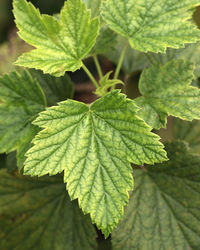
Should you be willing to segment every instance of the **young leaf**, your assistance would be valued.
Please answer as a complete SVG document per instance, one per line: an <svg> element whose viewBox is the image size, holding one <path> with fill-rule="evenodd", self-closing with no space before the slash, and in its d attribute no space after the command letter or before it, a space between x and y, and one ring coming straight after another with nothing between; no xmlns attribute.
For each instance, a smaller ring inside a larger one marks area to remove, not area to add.
<svg viewBox="0 0 200 250"><path fill-rule="evenodd" d="M88 11L85 4L80 0L68 0L61 11L61 20L59 21L52 16L45 15L41 15L39 11L29 2L25 0L14 0L14 11L15 21L19 30L19 36L28 43L37 48L29 52L24 54L17 60L16 64L20 66L25 66L31 68L41 69L44 73L48 73L56 76L60 76L64 75L65 71L74 71L78 69L82 66L82 60L88 54L95 43L99 28L99 19L97 18L91 19L89 9Z"/></svg>
<svg viewBox="0 0 200 250"><path fill-rule="evenodd" d="M112 71L108 72L104 77L103 75L103 78L99 80L99 82L101 86L96 89L95 94L99 96L102 96L107 93L107 90L111 87L116 85L117 84L124 84L121 80L117 79L109 79L110 75L111 75Z"/></svg>
<svg viewBox="0 0 200 250"><path fill-rule="evenodd" d="M190 249L199 249L200 243L200 191L200 157L189 153L185 144L181 142L177 143L168 144L166 148L170 159L167 163L157 165L153 167L149 166L141 170L134 170L135 182L135 191L132 192L129 206L126 209L124 219L119 225L112 235L112 240L114 249L140 249L144 250L155 249L171 249L175 250Z"/></svg>
<svg viewBox="0 0 200 250"><path fill-rule="evenodd" d="M3 103L0 104L0 153L7 152L7 153L16 150L19 146L23 145L24 141L30 134L34 134L38 131L36 127L30 123L34 120L38 113L45 109L46 102L45 97L37 81L32 78L30 74L26 70L20 75L15 72L11 73L0 78L0 99Z"/></svg>
<svg viewBox="0 0 200 250"><path fill-rule="evenodd" d="M105 0L102 1L101 14L103 18L109 27L121 35L129 39L131 46L135 49L145 52L149 51L154 52L165 52L167 47L178 48L184 46L184 43L193 43L200 39L200 31L195 26L195 25L188 21L191 17L193 12L192 8L200 4L200 0L176 0L172 1L166 0L138 0Z"/></svg>
<svg viewBox="0 0 200 250"><path fill-rule="evenodd" d="M71 202L67 194L61 178L57 177L47 177L38 179L28 178L18 174L12 175L8 174L5 170L0 170L0 249L13 249L20 250L24 249L39 250L45 250L43 249L53 250L57 249L62 250L68 249L72 250L83 249L95 249L96 247L95 231L87 216L84 217L76 202Z"/></svg>
<svg viewBox="0 0 200 250"><path fill-rule="evenodd" d="M166 154L161 143L158 136L150 132L150 128L140 119L135 115L138 109L132 100L126 99L125 95L121 94L117 89L108 93L89 106L85 104L73 100L69 100L59 103L59 106L52 107L41 113L39 117L33 123L44 129L37 135L33 141L34 145L27 153L27 158L24 169L24 173L34 176L40 176L48 174L53 175L64 171L64 179L67 184L67 188L71 199L79 198L79 204L84 213L90 213L92 220L102 231L107 237L123 215L123 206L128 203L128 191L133 188L132 169L129 161L138 164L160 162L167 160Z"/></svg>
<svg viewBox="0 0 200 250"><path fill-rule="evenodd" d="M166 119L168 115L171 115L183 119L190 121L194 119L200 119L200 89L197 88L190 85L193 79L193 65L189 62L185 62L181 60L171 61L163 66L159 64L152 65L150 68L144 70L142 73L139 84L139 90L143 96L136 99L136 104L143 108L138 112L139 116L143 118L151 127L158 129L166 126Z"/></svg>

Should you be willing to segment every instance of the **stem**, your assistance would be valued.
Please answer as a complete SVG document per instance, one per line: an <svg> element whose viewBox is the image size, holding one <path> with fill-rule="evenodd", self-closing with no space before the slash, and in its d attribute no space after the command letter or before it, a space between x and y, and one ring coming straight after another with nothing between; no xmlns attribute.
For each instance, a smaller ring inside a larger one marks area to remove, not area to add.
<svg viewBox="0 0 200 250"><path fill-rule="evenodd" d="M114 79L117 79L119 75L121 68L125 55L126 51L128 47L128 43L127 43L122 51L122 53L121 53L119 61L114 75Z"/></svg>
<svg viewBox="0 0 200 250"><path fill-rule="evenodd" d="M103 76L102 70L97 56L95 55L93 55L93 58L97 71L100 78L100 80Z"/></svg>
<svg viewBox="0 0 200 250"><path fill-rule="evenodd" d="M129 76L127 73L124 78L124 84L122 88L122 93L127 94L127 87Z"/></svg>
<svg viewBox="0 0 200 250"><path fill-rule="evenodd" d="M83 62L82 69L83 67L83 69L86 73L92 82L95 86L97 89L99 86L96 80L93 76L91 72L89 70Z"/></svg>

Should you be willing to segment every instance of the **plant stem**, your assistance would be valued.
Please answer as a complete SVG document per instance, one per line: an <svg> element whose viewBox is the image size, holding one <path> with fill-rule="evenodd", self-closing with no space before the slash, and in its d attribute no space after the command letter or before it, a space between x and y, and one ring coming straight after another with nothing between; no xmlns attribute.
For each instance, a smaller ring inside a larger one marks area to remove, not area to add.
<svg viewBox="0 0 200 250"><path fill-rule="evenodd" d="M97 89L99 86L96 80L92 74L83 62L82 69L83 67L83 69L86 73L92 82L95 86Z"/></svg>
<svg viewBox="0 0 200 250"><path fill-rule="evenodd" d="M100 80L103 76L102 70L97 56L95 55L93 55L93 58L97 71L100 78Z"/></svg>
<svg viewBox="0 0 200 250"><path fill-rule="evenodd" d="M122 93L127 94L127 87L129 76L127 73L124 78L124 84L122 88Z"/></svg>
<svg viewBox="0 0 200 250"><path fill-rule="evenodd" d="M121 55L120 56L120 57L116 70L115 69L114 79L117 79L119 75L121 68L125 55L126 51L128 47L128 43L127 43L122 51Z"/></svg>

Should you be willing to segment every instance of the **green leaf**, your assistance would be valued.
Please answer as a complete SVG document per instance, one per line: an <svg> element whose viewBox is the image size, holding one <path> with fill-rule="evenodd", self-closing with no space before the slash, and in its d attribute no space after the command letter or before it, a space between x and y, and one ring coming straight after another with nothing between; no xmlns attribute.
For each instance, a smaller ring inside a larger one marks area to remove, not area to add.
<svg viewBox="0 0 200 250"><path fill-rule="evenodd" d="M124 84L121 80L117 79L109 79L112 72L111 70L110 72L109 72L104 76L103 77L103 78L99 80L99 82L101 86L96 89L95 94L99 96L102 96L107 93L107 90L111 87L116 85L117 84Z"/></svg>
<svg viewBox="0 0 200 250"><path fill-rule="evenodd" d="M173 131L172 129L173 138L186 141L189 145L192 151L200 154L200 121L194 120L193 122L183 121L178 119L174 119L173 122Z"/></svg>
<svg viewBox="0 0 200 250"><path fill-rule="evenodd" d="M135 190L131 195L130 204L126 209L124 219L119 225L112 235L113 249L135 249L139 250L162 249L178 250L187 249L199 249L200 243L200 181L200 157L189 153L185 144L180 142L169 144L166 147L170 160L166 163L153 166L148 166L143 169L134 171L135 181Z"/></svg>
<svg viewBox="0 0 200 250"><path fill-rule="evenodd" d="M17 66L14 65L14 63L21 54L30 50L32 47L27 44L17 36L16 32L13 30L12 32L12 36L9 36L9 40L6 42L2 44L0 44L0 54L1 62L0 71L0 75L11 72L16 70Z"/></svg>
<svg viewBox="0 0 200 250"><path fill-rule="evenodd" d="M73 99L74 95L74 84L71 80L69 76L66 73L64 76L57 78L59 77L50 76L52 75L43 74L42 71L30 70L31 75L38 80L38 81L44 92L46 97L47 97L47 102L48 106L50 106L54 105L58 102L63 101L69 98L72 99Z"/></svg>
<svg viewBox="0 0 200 250"><path fill-rule="evenodd" d="M34 79L35 77L44 91L45 95L47 98L47 102L48 106L51 106L56 104L57 102L65 100L69 98L73 98L74 92L74 84L71 80L69 76L66 74L63 76L58 78L50 75L45 74L45 75L41 72L43 71L30 70L30 72ZM31 141L39 131L39 129L35 128L35 130L30 130L28 134L23 139L20 146L17 151L17 165L20 171L21 170L22 170L24 166L24 162L26 158L25 154L27 151L32 145Z"/></svg>
<svg viewBox="0 0 200 250"><path fill-rule="evenodd" d="M7 167L6 166L6 154L0 154L0 169L3 168Z"/></svg>
<svg viewBox="0 0 200 250"><path fill-rule="evenodd" d="M154 52L165 52L167 47L178 48L183 47L185 43L192 43L200 40L200 31L195 26L195 25L188 21L192 16L192 8L200 4L200 0L176 0L172 1L166 0L124 0L106 0L102 1L101 14L104 20L112 30L129 39L130 44L134 49L145 52L149 51Z"/></svg>
<svg viewBox="0 0 200 250"><path fill-rule="evenodd" d="M24 173L33 176L40 176L48 174L53 175L64 171L64 179L67 184L67 188L71 199L79 198L79 204L84 213L90 213L92 220L102 231L107 237L123 215L123 206L128 203L128 191L133 188L132 169L129 161L138 164L160 162L167 160L166 153L163 149L163 145L158 141L159 137L151 132L149 127L142 120L137 117L136 113L138 109L132 100L126 99L125 95L121 94L117 89L108 93L93 103L89 106L83 103L72 100L62 102L57 106L49 108L38 117L33 123L44 129L37 135L33 141L34 145L27 153L27 158L24 169Z"/></svg>
<svg viewBox="0 0 200 250"><path fill-rule="evenodd" d="M30 132L26 134L26 138L25 136L21 141L21 142L20 146L17 149L17 156L16 154L17 160L17 166L20 171L23 170L25 159L26 159L25 154L28 150L29 149L30 149L32 145L32 141L33 139L40 130L36 125L34 129L29 131Z"/></svg>
<svg viewBox="0 0 200 250"><path fill-rule="evenodd" d="M97 38L96 43L92 50L91 51L91 55L95 54L96 55L108 53L108 52L113 50L117 41L117 34L114 32L109 28L105 25L102 25L101 27L99 36Z"/></svg>
<svg viewBox="0 0 200 250"><path fill-rule="evenodd" d="M200 119L200 90L197 88L190 85L193 79L193 65L189 62L185 62L181 60L171 61L164 65L156 64L143 71L140 79L139 86L140 91L143 96L136 99L136 104L143 108L138 112L139 116L143 118L151 127L158 129L166 126L166 119L168 115L170 115L186 120L191 121L194 119Z"/></svg>
<svg viewBox="0 0 200 250"><path fill-rule="evenodd" d="M52 16L45 15L41 15L38 9L35 8L31 3L24 0L14 0L14 11L15 21L19 30L19 36L28 43L37 48L30 52L23 54L18 60L16 64L20 66L25 66L30 68L41 69L44 73L48 73L56 76L60 76L64 75L65 71L75 71L82 67L82 61L88 54L95 43L99 28L99 19L97 18L91 19L89 9L88 11L85 4L80 0L68 0L61 11L61 20L59 21Z"/></svg>
<svg viewBox="0 0 200 250"><path fill-rule="evenodd" d="M31 134L37 132L37 128L30 123L34 120L38 113L45 109L46 102L45 97L37 81L25 70L21 75L15 72L11 73L0 78L0 99L3 103L0 104L0 153L6 152L7 153L15 150L19 147L24 144L24 139Z"/></svg>
<svg viewBox="0 0 200 250"><path fill-rule="evenodd" d="M16 155L16 151L14 151L10 153L6 156L6 163L5 165L8 172L11 173L17 170L17 164Z"/></svg>
<svg viewBox="0 0 200 250"><path fill-rule="evenodd" d="M99 16L100 14L100 8L101 0L83 0L83 2L85 2L89 10L90 8L92 16Z"/></svg>
<svg viewBox="0 0 200 250"><path fill-rule="evenodd" d="M57 249L62 250L68 249L72 250L83 249L95 249L96 247L95 231L90 222L89 218L83 215L78 207L77 202L71 202L66 192L65 187L62 183L62 179L58 177L48 177L37 179L25 177L19 174L11 175L0 169L0 249L10 250L12 249L21 250L25 250L29 249L34 250L53 250Z"/></svg>
<svg viewBox="0 0 200 250"><path fill-rule="evenodd" d="M196 77L200 77L200 44L198 43L194 44L188 44L184 47L186 48L178 49L167 49L166 54L158 53L149 53L149 57L151 58L151 61L158 62L164 64L173 59L182 59L190 62L194 64L195 65L195 69L194 73Z"/></svg>

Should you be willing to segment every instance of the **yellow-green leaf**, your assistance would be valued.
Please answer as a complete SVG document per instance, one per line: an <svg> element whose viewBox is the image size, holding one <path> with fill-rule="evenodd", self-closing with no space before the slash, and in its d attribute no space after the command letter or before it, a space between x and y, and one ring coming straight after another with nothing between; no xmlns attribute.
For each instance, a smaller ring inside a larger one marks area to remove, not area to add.
<svg viewBox="0 0 200 250"><path fill-rule="evenodd" d="M19 36L28 43L36 48L36 49L22 55L16 63L18 65L43 70L44 73L48 73L56 76L60 76L64 75L65 71L74 71L78 69L82 66L82 59L84 59L90 51L94 45L99 31L99 19L97 18L91 19L90 12L86 7L82 0L67 0L60 14L60 22L52 16L45 15L41 15L38 9L35 8L31 3L24 0L14 0L14 11L15 21L19 30Z"/></svg>
<svg viewBox="0 0 200 250"><path fill-rule="evenodd" d="M72 200L78 198L80 206L84 213L90 213L92 220L102 231L107 237L123 216L123 208L128 202L128 191L133 188L133 184L131 162L137 164L161 162L167 160L166 153L163 149L163 145L158 141L160 137L150 132L150 127L145 124L144 121L137 117L136 113L138 109L132 100L126 98L125 95L119 93L119 90L115 90L108 93L90 105L71 100L63 101L57 106L52 107L41 113L34 123L44 129L33 140L34 145L27 153L27 158L24 169L24 173L33 176L40 176L48 174L53 175L64 171L64 180L67 184L67 189Z"/></svg>
<svg viewBox="0 0 200 250"><path fill-rule="evenodd" d="M193 76L194 68L192 63L181 60L171 61L163 66L160 64L155 64L148 68L143 71L140 80L139 85L139 89L142 96L136 99L136 104L141 107L141 109L138 114L152 127L158 129L162 127L165 127L166 123L167 116L170 115L186 120L191 121L194 119L200 119L200 89L191 85L194 75Z"/></svg>
<svg viewBox="0 0 200 250"><path fill-rule="evenodd" d="M167 47L178 48L183 47L185 43L192 43L200 40L200 31L188 20L191 19L194 7L200 4L200 0L172 0L174 1L166 0L122 0L102 0L101 14L104 20L114 31L127 38L134 49L145 52L149 51L154 52L165 52Z"/></svg>

